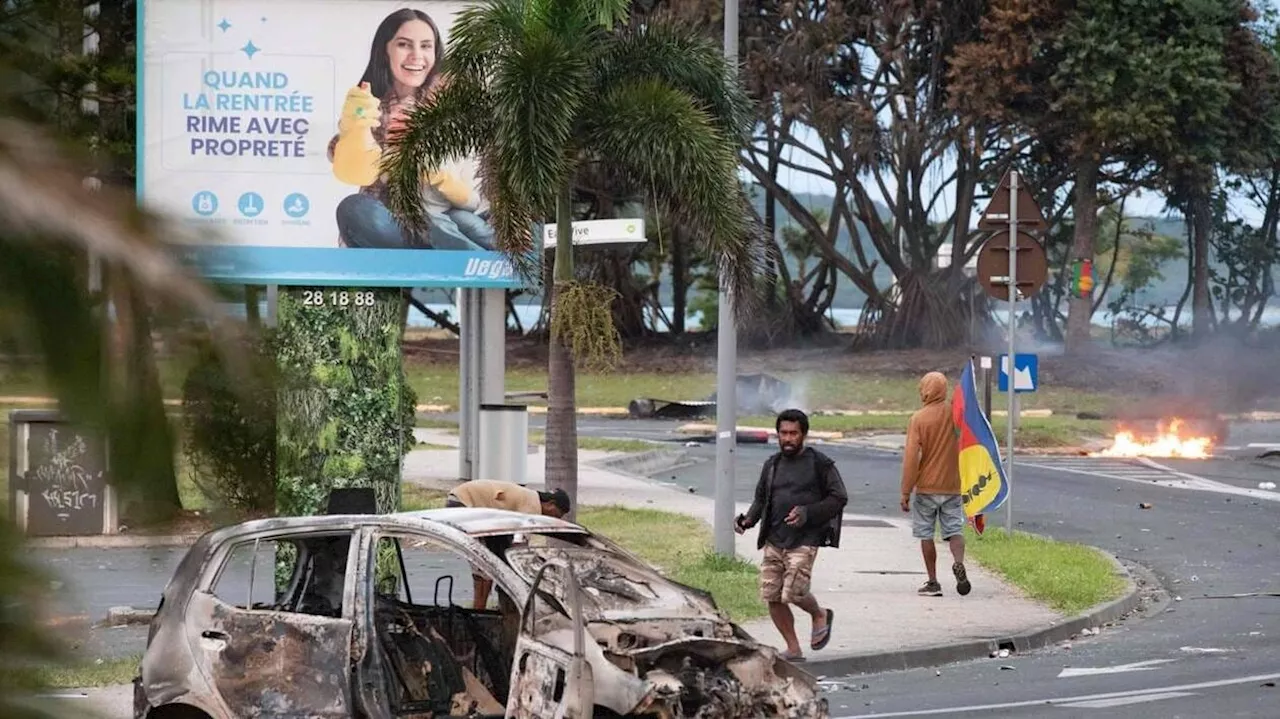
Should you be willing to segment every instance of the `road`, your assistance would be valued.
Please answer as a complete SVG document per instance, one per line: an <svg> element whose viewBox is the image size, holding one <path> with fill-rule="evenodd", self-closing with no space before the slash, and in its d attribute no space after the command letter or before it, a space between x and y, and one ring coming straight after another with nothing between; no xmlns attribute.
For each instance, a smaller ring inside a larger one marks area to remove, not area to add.
<svg viewBox="0 0 1280 719"><path fill-rule="evenodd" d="M1257 452L1237 451L1234 459L1158 461L1159 468L1137 461L1084 458L1026 458L1014 465L1013 516L1017 529L1100 546L1124 560L1149 568L1180 601L1172 601L1158 616L1073 642L1070 648L1056 647L1026 656L968 662L942 668L940 677L931 669L838 679L831 697L834 717L955 716L970 712L999 717L1082 716L1128 717L1277 716L1275 683L1280 677L1280 597L1206 598L1241 593L1280 592L1280 563L1275 560L1280 530L1280 494L1268 492L1257 498L1259 482L1280 480L1280 468L1247 459ZM827 443L820 448L838 461L851 495L851 512L895 515L900 454ZM658 478L708 495L714 492L714 446L687 449L694 463ZM772 447L738 446L736 497L747 502L762 462ZM1002 527L1006 515L998 511L989 524ZM1114 668L1135 663L1141 665L1124 672Z"/></svg>
<svg viewBox="0 0 1280 719"><path fill-rule="evenodd" d="M1275 560L1280 530L1280 494L1257 489L1260 482L1280 481L1280 467L1250 459L1259 451L1246 444L1276 441L1280 425L1232 430L1229 458L1194 461L1159 460L1157 468L1140 462L1081 458L1019 458L1013 479L1014 521L1019 529L1099 546L1126 560L1150 569L1177 598L1156 616L1028 655L956 664L940 668L833 679L831 698L834 717L961 716L969 713L1008 717L1274 717L1280 671L1280 598L1264 596L1215 599L1211 596L1280 591L1280 563ZM66 586L65 610L100 617L110 605L153 602L182 550L42 551ZM826 442L821 448L837 460L851 494L851 512L897 515L898 453ZM709 496L713 493L715 447L709 443L686 447L670 422L584 419L579 427L584 435L673 441L687 453L691 463L654 478ZM749 501L761 463L775 449L760 445L738 445L736 497ZM120 641L105 640L115 653L138 651L130 630L113 630ZM1005 521L1003 510L990 520L997 527Z"/></svg>

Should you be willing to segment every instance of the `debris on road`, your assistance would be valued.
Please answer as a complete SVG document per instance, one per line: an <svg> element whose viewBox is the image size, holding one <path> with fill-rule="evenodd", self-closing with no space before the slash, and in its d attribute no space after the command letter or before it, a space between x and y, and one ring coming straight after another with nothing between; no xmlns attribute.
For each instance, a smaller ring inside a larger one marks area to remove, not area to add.
<svg viewBox="0 0 1280 719"><path fill-rule="evenodd" d="M1150 509L1152 508L1152 504L1143 502L1145 503L1139 503L1139 508L1142 509Z"/></svg>

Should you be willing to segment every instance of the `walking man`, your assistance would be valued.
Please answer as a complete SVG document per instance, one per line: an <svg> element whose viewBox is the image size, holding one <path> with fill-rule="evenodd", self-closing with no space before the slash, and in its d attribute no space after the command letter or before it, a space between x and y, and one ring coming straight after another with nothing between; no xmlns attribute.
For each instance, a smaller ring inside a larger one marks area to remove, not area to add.
<svg viewBox="0 0 1280 719"><path fill-rule="evenodd" d="M943 596L936 572L937 550L935 543L935 528L940 526L942 539L948 543L953 558L952 571L956 580L956 591L965 596L972 590L964 564L964 529L965 519L959 470L958 433L947 398L948 384L946 377L938 372L929 372L922 377L918 388L922 405L910 418L904 452L901 485L901 508L904 513L912 513L913 536L919 539L928 580L917 592L923 596Z"/></svg>
<svg viewBox="0 0 1280 719"><path fill-rule="evenodd" d="M462 483L448 493L445 508L465 507L497 509L562 518L570 512L570 500L564 489L557 489L551 492L533 490L515 483L480 479ZM486 609L492 586L492 580L473 571L474 599L474 609L481 610ZM511 542L510 534L491 537L486 537L481 540L499 558L503 557Z"/></svg>
<svg viewBox="0 0 1280 719"><path fill-rule="evenodd" d="M823 609L810 591L811 573L819 547L839 547L843 508L849 498L833 459L804 444L809 428L809 418L800 410L788 409L778 415L775 424L780 450L764 462L750 510L734 520L738 535L762 521L757 545L764 553L760 576L761 598L767 604L771 618L786 643L785 659L794 662L805 661L797 638L792 603L812 617L810 648L817 652L829 643L834 613L829 609Z"/></svg>

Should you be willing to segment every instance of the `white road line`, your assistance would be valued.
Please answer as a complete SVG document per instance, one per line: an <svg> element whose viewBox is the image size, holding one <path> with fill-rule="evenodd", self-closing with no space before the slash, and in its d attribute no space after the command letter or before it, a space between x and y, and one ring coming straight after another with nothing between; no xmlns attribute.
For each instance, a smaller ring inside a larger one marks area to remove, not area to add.
<svg viewBox="0 0 1280 719"><path fill-rule="evenodd" d="M1093 701L1117 698L1156 695L1172 692L1180 692L1260 682L1273 681L1280 678L1280 674L1273 673L1191 684L1088 695L1083 695L993 704L952 707L938 709L914 710L856 715L837 717L832 719L887 719L891 717L908 717L945 715L1039 706L1058 706L1084 701Z"/></svg>
<svg viewBox="0 0 1280 719"><path fill-rule="evenodd" d="M1056 460L1051 457L1043 460L1017 463L1024 466L1096 477L1101 477L1167 488L1219 493L1280 502L1280 492L1240 487L1207 479L1162 465L1148 458L1136 458L1128 462L1075 458Z"/></svg>
<svg viewBox="0 0 1280 719"><path fill-rule="evenodd" d="M1181 697L1194 696L1194 692L1164 692L1164 693L1096 700L1057 705L1062 707L1081 708L1091 708L1098 709L1115 707Z"/></svg>
<svg viewBox="0 0 1280 719"><path fill-rule="evenodd" d="M1112 674L1139 671L1149 671L1155 669L1157 665L1177 661L1173 659L1155 659L1108 667L1071 667L1065 668L1058 674L1058 678L1064 678Z"/></svg>

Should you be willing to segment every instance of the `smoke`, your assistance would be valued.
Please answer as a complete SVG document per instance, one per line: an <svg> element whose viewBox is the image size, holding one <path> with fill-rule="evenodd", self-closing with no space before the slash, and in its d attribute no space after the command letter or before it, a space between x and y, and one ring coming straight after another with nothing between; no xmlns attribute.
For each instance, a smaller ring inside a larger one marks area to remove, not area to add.
<svg viewBox="0 0 1280 719"><path fill-rule="evenodd" d="M811 414L813 409L810 398L810 389L812 382L812 377L808 374L802 374L789 379L790 392L783 402L787 407L799 409L807 414ZM779 411L784 408L780 406Z"/></svg>

